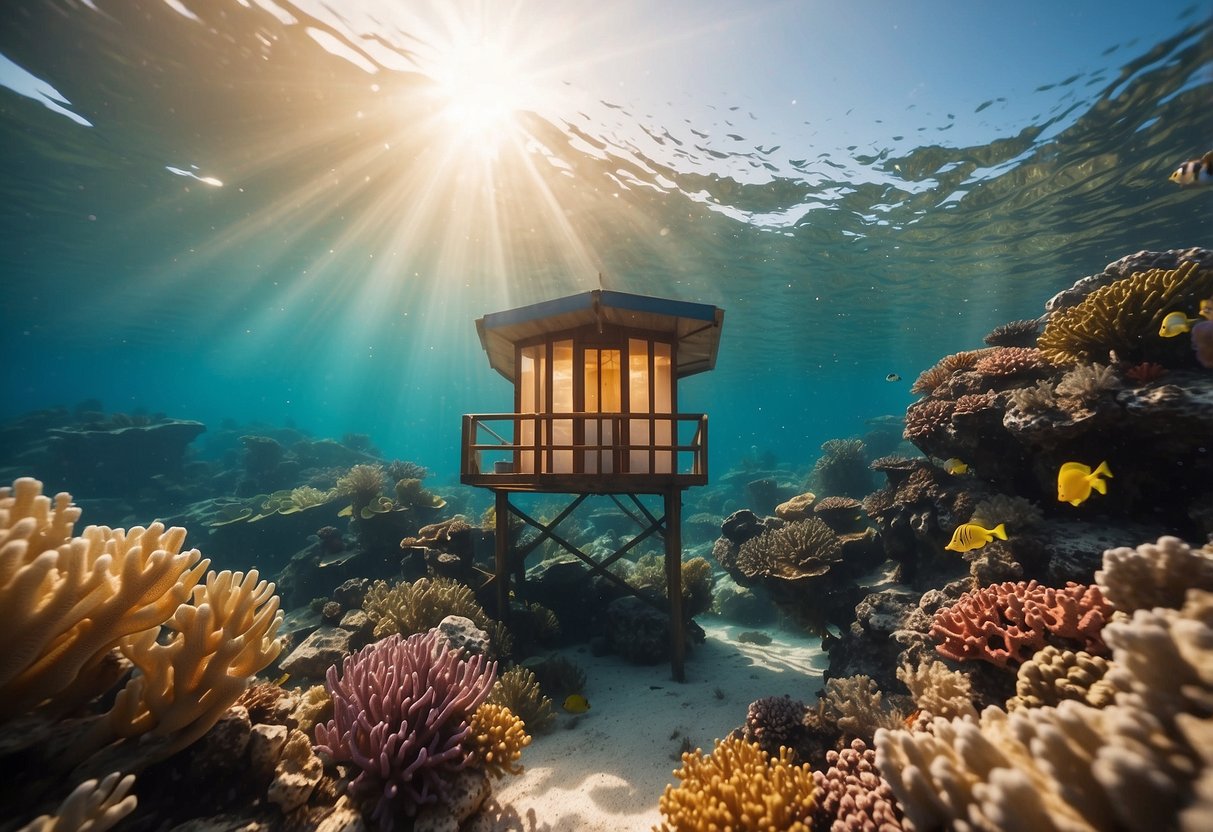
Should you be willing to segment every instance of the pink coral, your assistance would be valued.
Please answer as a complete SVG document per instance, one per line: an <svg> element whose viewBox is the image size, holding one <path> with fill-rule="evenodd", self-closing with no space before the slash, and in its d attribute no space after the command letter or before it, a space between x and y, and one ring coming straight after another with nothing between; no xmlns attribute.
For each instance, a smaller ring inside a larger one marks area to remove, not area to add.
<svg viewBox="0 0 1213 832"><path fill-rule="evenodd" d="M1037 371L1047 366L1047 363L1039 350L1034 347L997 347L978 361L974 368L975 372L988 376L1007 377Z"/></svg>
<svg viewBox="0 0 1213 832"><path fill-rule="evenodd" d="M1041 586L1035 580L1028 582L1004 582L966 593L954 604L937 611L930 630L940 654L954 660L980 659L1001 667L1024 662L1045 645L1047 635L1082 641L1084 650L1093 653L1106 652L1100 633L1113 608L1096 586L1068 583L1063 590Z"/></svg>
<svg viewBox="0 0 1213 832"><path fill-rule="evenodd" d="M902 812L889 784L880 774L876 766L876 753L860 739L854 739L849 747L840 751L830 750L825 757L829 768L825 773L814 771L813 778L817 793L812 825L814 829L842 832L873 830L877 832L900 832L904 829Z"/></svg>
<svg viewBox="0 0 1213 832"><path fill-rule="evenodd" d="M928 439L947 426L954 408L954 403L946 400L927 400L915 404L909 407L906 414L906 425L903 436L908 440L913 441Z"/></svg>
<svg viewBox="0 0 1213 832"><path fill-rule="evenodd" d="M455 772L465 767L471 757L469 717L486 698L496 679L496 664L479 654L465 661L436 630L403 638L397 634L372 644L344 659L340 677L335 666L328 669L326 686L333 700L334 718L316 726L316 748L339 762L354 763L361 771L350 784L350 792L359 798L379 798L373 815L382 830L392 829L399 811L412 817L421 805L439 800Z"/></svg>

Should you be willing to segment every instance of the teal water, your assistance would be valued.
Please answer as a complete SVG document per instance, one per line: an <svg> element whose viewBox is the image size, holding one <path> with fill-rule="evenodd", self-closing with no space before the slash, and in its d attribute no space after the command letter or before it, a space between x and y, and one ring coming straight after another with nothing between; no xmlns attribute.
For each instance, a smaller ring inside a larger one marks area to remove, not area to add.
<svg viewBox="0 0 1213 832"><path fill-rule="evenodd" d="M1211 244L1211 190L1179 191L1166 177L1180 163L1213 147L1210 3L1025 4L1012 20L938 3L876 14L818 4L661 4L656 12L628 4L419 4L244 2L94 2L8 3L0 33L0 355L0 418L96 397L110 411L160 411L179 418L296 425L320 437L365 432L387 456L415 460L447 478L457 469L460 413L509 410L510 385L490 371L472 324L482 314L599 287L720 305L727 313L717 369L684 382L680 410L710 413L713 463L719 471L756 446L806 465L826 439L863 433L867 419L904 413L914 376L945 353L976 346L996 324L1039 315L1048 297L1127 252ZM464 89L445 76L461 38L492 59ZM480 81L497 79L518 70L518 100ZM486 109L499 120L478 129L471 118Z"/></svg>

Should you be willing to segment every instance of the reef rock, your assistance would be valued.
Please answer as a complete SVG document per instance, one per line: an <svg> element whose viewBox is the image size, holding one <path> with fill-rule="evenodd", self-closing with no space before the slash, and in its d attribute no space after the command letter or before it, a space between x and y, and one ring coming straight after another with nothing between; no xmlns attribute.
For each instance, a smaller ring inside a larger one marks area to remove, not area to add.
<svg viewBox="0 0 1213 832"><path fill-rule="evenodd" d="M280 663L280 668L294 678L323 679L329 667L340 664L343 658L351 652L351 641L354 633L339 627L323 626L315 630L285 659Z"/></svg>

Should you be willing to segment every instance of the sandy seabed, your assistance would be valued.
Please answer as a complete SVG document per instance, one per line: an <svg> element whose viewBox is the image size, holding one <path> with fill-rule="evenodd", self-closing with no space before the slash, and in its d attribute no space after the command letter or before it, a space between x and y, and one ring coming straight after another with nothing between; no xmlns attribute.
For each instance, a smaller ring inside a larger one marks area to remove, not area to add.
<svg viewBox="0 0 1213 832"><path fill-rule="evenodd" d="M744 721L748 704L759 697L789 694L793 698L813 702L829 659L817 639L793 635L774 629L761 630L772 637L772 644L763 646L736 641L736 635L748 629L707 617L699 622L708 638L688 653L685 684L672 681L669 664L636 667L614 656L595 658L585 648L560 651L584 668L587 677L586 694L592 710L579 716L560 712L554 731L536 737L522 755L525 772L496 782L493 797L499 809L493 832L620 832L624 830L649 830L662 822L657 803L667 784L674 783L673 770L678 767L683 738L706 750Z"/></svg>

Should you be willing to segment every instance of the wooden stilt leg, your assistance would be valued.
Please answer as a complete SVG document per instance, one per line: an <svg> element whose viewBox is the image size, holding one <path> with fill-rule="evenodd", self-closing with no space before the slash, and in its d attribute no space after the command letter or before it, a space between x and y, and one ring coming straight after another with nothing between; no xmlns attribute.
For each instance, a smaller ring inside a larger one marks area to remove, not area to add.
<svg viewBox="0 0 1213 832"><path fill-rule="evenodd" d="M498 620L504 622L508 621L509 611L509 592L510 578L508 558L510 545L509 532L509 503L508 492L499 489L495 494L495 575L498 609Z"/></svg>
<svg viewBox="0 0 1213 832"><path fill-rule="evenodd" d="M670 489L665 494L665 565L667 581L667 591L670 615L671 663L673 679L679 682L685 681L685 624L682 607L681 554L681 493L679 489Z"/></svg>

